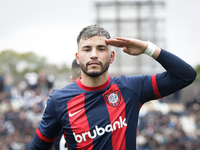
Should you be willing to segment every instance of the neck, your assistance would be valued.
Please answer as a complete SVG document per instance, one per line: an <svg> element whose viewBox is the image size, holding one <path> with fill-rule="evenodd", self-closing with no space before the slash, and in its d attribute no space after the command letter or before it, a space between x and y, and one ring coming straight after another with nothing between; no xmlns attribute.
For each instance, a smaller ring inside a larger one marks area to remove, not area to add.
<svg viewBox="0 0 200 150"><path fill-rule="evenodd" d="M81 72L81 81L83 85L90 87L94 87L99 86L105 83L108 79L108 72L106 71L105 73L98 77L91 77L86 75L85 73Z"/></svg>

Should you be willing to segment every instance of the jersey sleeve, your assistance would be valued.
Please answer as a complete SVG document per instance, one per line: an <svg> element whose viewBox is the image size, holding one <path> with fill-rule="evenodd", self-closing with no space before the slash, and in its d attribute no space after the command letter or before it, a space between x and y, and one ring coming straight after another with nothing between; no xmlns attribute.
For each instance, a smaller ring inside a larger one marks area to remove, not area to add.
<svg viewBox="0 0 200 150"><path fill-rule="evenodd" d="M58 120L57 109L55 101L55 95L53 91L50 97L47 101L47 104L41 121L39 124L37 130L36 128L36 133L34 139L33 137L32 143L30 147L31 150L40 150L49 149L56 138L56 137L61 129L61 126Z"/></svg>
<svg viewBox="0 0 200 150"><path fill-rule="evenodd" d="M160 54L157 60L164 68L166 71L162 73L159 73L155 75L151 76L151 87L152 85L154 95L156 99L164 97L173 93L184 88L192 83L195 80L197 72L187 63L175 55L162 49ZM145 86L146 84L142 85L144 86L144 90L142 94L145 95L145 92L146 94L148 90ZM147 97L146 100L148 100Z"/></svg>
<svg viewBox="0 0 200 150"><path fill-rule="evenodd" d="M129 88L131 90L136 94L140 101L140 104L144 104L146 102L150 100L152 100L162 97L159 95L159 91L157 89L157 84L154 79L156 75L133 75L135 76L130 76L128 77L124 76L123 82L124 80L126 84L125 86Z"/></svg>
<svg viewBox="0 0 200 150"><path fill-rule="evenodd" d="M197 74L195 70L187 63L175 55L171 53L164 50L162 50L157 60L166 70L166 72L158 74L155 76L155 80L157 84L158 90L161 96L163 97L173 93L191 84L195 79Z"/></svg>
<svg viewBox="0 0 200 150"><path fill-rule="evenodd" d="M189 85L195 80L196 76L196 71L187 63L175 55L162 49L160 54L159 56L156 60L163 66L166 71L162 73L160 73L153 75L133 76L127 78L133 89L138 95L140 98L140 103L142 104L150 100L157 99L164 97L173 93Z"/></svg>

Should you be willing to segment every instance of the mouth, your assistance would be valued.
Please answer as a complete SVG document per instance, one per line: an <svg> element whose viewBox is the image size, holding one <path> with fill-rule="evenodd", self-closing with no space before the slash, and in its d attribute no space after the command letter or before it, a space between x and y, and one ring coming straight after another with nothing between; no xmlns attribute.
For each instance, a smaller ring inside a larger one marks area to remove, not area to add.
<svg viewBox="0 0 200 150"><path fill-rule="evenodd" d="M92 66L96 66L100 64L96 63L91 63L88 65Z"/></svg>
<svg viewBox="0 0 200 150"><path fill-rule="evenodd" d="M96 66L100 65L100 63L96 61L91 61L93 62L89 62L88 65L89 66Z"/></svg>

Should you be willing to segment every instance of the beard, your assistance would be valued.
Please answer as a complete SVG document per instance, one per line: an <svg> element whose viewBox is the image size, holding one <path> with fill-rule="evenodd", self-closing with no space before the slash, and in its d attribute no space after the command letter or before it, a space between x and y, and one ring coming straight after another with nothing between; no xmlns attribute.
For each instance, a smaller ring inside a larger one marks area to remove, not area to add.
<svg viewBox="0 0 200 150"><path fill-rule="evenodd" d="M90 62L87 62L85 66L84 64L80 62L80 66L82 70L87 76L95 78L96 77L98 77L107 71L110 65L110 61L106 62L103 66L102 62L98 61L94 61L97 62L98 62L101 67L101 70L99 71L93 71L89 72L88 69L88 65L89 67Z"/></svg>

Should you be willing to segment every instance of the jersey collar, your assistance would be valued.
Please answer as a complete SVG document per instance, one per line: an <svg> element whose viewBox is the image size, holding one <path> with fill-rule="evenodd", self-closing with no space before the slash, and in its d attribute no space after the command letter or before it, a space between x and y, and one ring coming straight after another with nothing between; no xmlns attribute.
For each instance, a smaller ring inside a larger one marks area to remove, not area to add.
<svg viewBox="0 0 200 150"><path fill-rule="evenodd" d="M77 85L84 90L89 91L97 91L102 89L109 85L110 81L110 77L108 74L108 80L103 84L99 86L93 87L91 87L83 85L80 79L82 78L80 76L76 81Z"/></svg>

